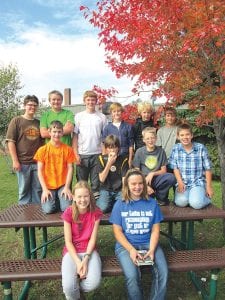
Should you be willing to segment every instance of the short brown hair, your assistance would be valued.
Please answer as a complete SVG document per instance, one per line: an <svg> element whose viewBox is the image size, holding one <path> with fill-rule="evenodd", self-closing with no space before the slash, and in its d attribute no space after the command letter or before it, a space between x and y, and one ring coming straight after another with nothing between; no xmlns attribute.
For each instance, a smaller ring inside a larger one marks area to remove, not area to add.
<svg viewBox="0 0 225 300"><path fill-rule="evenodd" d="M88 90L84 92L83 97L83 101L88 97L92 97L96 99L96 103L97 101L97 97L98 99L97 94L97 93L91 90Z"/></svg>
<svg viewBox="0 0 225 300"><path fill-rule="evenodd" d="M24 99L24 106L29 102L34 102L38 105L39 105L39 101L37 97L34 95L27 95Z"/></svg>
<svg viewBox="0 0 225 300"><path fill-rule="evenodd" d="M56 120L54 120L50 123L49 128L50 130L54 128L60 129L63 130L63 125L60 121Z"/></svg>
<svg viewBox="0 0 225 300"><path fill-rule="evenodd" d="M181 130L189 130L191 134L193 134L192 127L188 122L184 122L180 124L179 124L177 128L177 134L179 134Z"/></svg>
<svg viewBox="0 0 225 300"><path fill-rule="evenodd" d="M114 147L120 148L120 142L118 137L114 135L109 135L105 138L104 143L105 148L116 148Z"/></svg>
<svg viewBox="0 0 225 300"><path fill-rule="evenodd" d="M176 116L177 116L177 112L175 108L173 107L165 107L164 111L164 115L168 113L170 113Z"/></svg>
<svg viewBox="0 0 225 300"><path fill-rule="evenodd" d="M133 168L129 170L128 170L125 176L122 189L122 200L127 202L131 200L132 200L130 192L128 185L128 181L130 177L130 176L135 175L139 175L142 177L143 183L143 191L140 198L148 200L149 198L147 191L147 185L146 180L144 175L139 169Z"/></svg>

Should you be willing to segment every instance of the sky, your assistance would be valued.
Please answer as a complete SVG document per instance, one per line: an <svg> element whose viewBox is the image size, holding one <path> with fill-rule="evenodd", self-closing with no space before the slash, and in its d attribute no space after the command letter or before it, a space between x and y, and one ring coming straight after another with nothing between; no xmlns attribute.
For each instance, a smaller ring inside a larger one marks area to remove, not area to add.
<svg viewBox="0 0 225 300"><path fill-rule="evenodd" d="M79 9L82 4L92 8L96 0L0 0L0 66L6 66L11 63L17 66L19 71L21 82L24 88L18 93L21 95L34 94L42 101L47 102L47 96L49 91L56 89L63 93L65 88L71 88L72 104L82 103L82 96L84 91L91 89L96 85L107 89L111 87L116 88L120 93L116 96L123 97L131 95L132 83L128 78L117 79L108 66L104 62L104 49L99 46L99 41L97 37L97 30L93 28L83 16ZM116 99L123 104L130 102L132 98L120 98Z"/></svg>

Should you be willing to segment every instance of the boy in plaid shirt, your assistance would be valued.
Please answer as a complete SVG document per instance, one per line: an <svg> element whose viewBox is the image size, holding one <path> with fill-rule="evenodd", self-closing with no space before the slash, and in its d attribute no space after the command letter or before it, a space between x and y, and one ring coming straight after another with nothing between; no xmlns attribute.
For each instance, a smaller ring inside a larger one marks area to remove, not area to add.
<svg viewBox="0 0 225 300"><path fill-rule="evenodd" d="M169 160L170 168L173 169L177 182L177 186L175 194L175 204L182 207L189 205L193 208L200 209L206 206L211 202L211 198L213 194L212 185L212 181L211 162L206 148L203 144L192 142L193 135L191 126L185 123L178 126L177 133L180 143L176 144L173 148Z"/></svg>

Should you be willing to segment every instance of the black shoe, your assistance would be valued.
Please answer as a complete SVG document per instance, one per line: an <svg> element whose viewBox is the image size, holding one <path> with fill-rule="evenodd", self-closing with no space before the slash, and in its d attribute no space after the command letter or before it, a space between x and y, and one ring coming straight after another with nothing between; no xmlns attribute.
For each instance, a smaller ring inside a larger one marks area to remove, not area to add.
<svg viewBox="0 0 225 300"><path fill-rule="evenodd" d="M165 206L169 205L170 202L169 199L165 199L167 200L157 200L157 202L159 205L160 206Z"/></svg>

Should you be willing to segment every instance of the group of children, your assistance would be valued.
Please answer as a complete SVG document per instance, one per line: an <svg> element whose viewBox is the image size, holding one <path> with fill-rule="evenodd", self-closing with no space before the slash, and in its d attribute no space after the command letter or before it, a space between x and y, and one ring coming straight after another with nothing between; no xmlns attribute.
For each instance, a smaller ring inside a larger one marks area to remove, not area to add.
<svg viewBox="0 0 225 300"><path fill-rule="evenodd" d="M85 292L95 289L101 282L101 261L95 246L100 219L103 212L111 212L110 221L113 225L113 230L116 241L115 252L125 275L128 299L143 299L140 274L137 261L149 257L155 262L151 267L153 278L150 299L165 299L168 274L167 263L159 242L160 223L163 219L159 206L168 204L169 189L176 186L174 198L175 204L182 207L189 205L194 208L199 209L209 204L213 193L211 181L211 163L205 145L192 142L193 134L190 125L186 123L176 124L176 110L168 107L165 111L165 125L157 130L153 127L152 108L149 103L140 103L138 107L140 116L133 127L122 120L122 106L118 103L113 103L110 108L112 122L108 123L105 115L95 109L97 102L97 96L92 90L84 93L85 111L76 114L74 119L71 112L62 108L63 95L57 91L52 91L49 95L50 109L41 116L40 124L34 117L38 104L37 96L27 96L24 100L25 115L14 118L9 125L6 138L14 169L17 173L19 188L19 204L40 203L45 213L51 213L59 209L63 212L65 244L62 263L62 284L66 299L80 299L80 288ZM71 189L74 162L76 165L76 175L77 181L72 194ZM137 250L147 250L143 257ZM48 142L44 144L42 138Z"/></svg>

